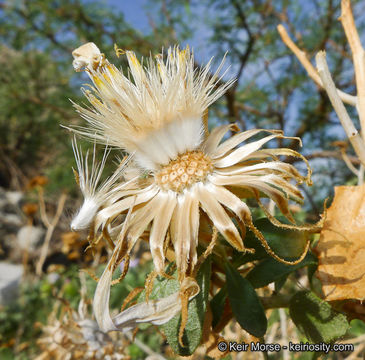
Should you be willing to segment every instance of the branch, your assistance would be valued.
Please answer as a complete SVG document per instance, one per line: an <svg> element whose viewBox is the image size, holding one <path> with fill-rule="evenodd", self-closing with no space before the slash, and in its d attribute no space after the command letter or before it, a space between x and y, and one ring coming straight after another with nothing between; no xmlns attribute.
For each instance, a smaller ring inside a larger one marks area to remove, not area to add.
<svg viewBox="0 0 365 360"><path fill-rule="evenodd" d="M358 105L358 110L362 132L363 139L365 139L365 52L362 46L359 35L356 28L351 7L351 4L349 0L341 0L341 15L340 19L342 24L352 52L355 74L357 91Z"/></svg>
<svg viewBox="0 0 365 360"><path fill-rule="evenodd" d="M343 158L341 152L337 151L328 151L324 150L326 151L318 151L304 156L309 160L320 158L331 158L339 160L343 160ZM360 165L361 163L358 158L357 156L351 156L347 155L347 158L349 162L354 165ZM285 162L292 163L298 162L302 160L299 158L290 157L290 158L285 159Z"/></svg>
<svg viewBox="0 0 365 360"><path fill-rule="evenodd" d="M236 0L231 0L233 5L235 8L237 12L237 14L242 23L243 27L246 31L248 36L248 42L245 51L240 57L240 66L236 76L237 80L235 84L234 85L235 89L238 85L238 82L242 74L244 68L246 64L253 49L253 47L255 42L255 38L253 35L247 22L245 14L240 6L237 2Z"/></svg>
<svg viewBox="0 0 365 360"><path fill-rule="evenodd" d="M317 85L323 88L324 87L321 79L318 73L314 67L308 59L305 52L299 49L293 41L292 41L283 25L277 25L277 29L283 41L287 47L291 50L301 63L307 72L308 74ZM357 106L357 97L346 93L338 89L336 89L340 98L344 102L353 106Z"/></svg>
<svg viewBox="0 0 365 360"><path fill-rule="evenodd" d="M133 336L131 332L126 332L125 335L129 340L147 354L149 355L148 358L159 360L165 360L167 359L163 356L154 352L151 348L138 339L137 337Z"/></svg>
<svg viewBox="0 0 365 360"><path fill-rule="evenodd" d="M236 0L231 0L232 4L236 10L238 18L241 20L242 26L245 30L248 36L248 40L246 48L243 54L239 54L240 63L239 68L236 75L236 81L231 88L226 91L225 96L227 101L228 115L231 121L242 123L243 127L246 128L245 124L240 117L239 112L236 105L236 100L235 96L236 90L239 84L239 80L243 72L245 66L253 49L255 41L255 37L253 35L247 22L245 14L239 4Z"/></svg>
<svg viewBox="0 0 365 360"><path fill-rule="evenodd" d="M332 78L328 68L325 52L321 51L316 55L316 62L319 75L322 81L324 87L344 129L352 145L362 164L365 165L365 145L363 140L354 126L339 95Z"/></svg>

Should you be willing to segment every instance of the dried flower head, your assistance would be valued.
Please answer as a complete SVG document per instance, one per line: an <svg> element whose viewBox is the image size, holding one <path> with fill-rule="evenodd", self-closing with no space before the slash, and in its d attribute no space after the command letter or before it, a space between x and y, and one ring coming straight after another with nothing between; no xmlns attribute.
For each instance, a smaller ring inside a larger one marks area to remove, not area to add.
<svg viewBox="0 0 365 360"><path fill-rule="evenodd" d="M171 242L174 249L180 280L192 275L197 261L198 234L202 209L227 242L240 251L248 251L243 242L246 227L254 231L270 254L280 260L271 250L260 232L253 226L250 209L240 197L240 189L249 190L261 204L260 197L265 196L273 200L281 211L289 220L293 220L288 207L288 199L301 202L302 196L296 184L309 180L310 171L307 177L302 176L293 165L282 162L279 155L303 157L292 149L261 148L272 139L285 138L281 131L255 129L239 133L236 125L225 125L217 127L208 135L204 129L203 118L207 108L223 94L233 81L222 82L219 73L223 65L223 61L212 76L210 70L212 59L204 68L195 68L193 53L187 48L183 50L176 47L168 49L167 53L148 59L145 66L138 61L134 53L130 51L125 52L129 66L129 76L126 76L101 55L99 64L95 64L95 57L90 57L90 63L85 62L85 70L95 85L84 92L92 106L87 109L75 104L78 113L87 120L91 127L74 129L77 133L122 149L131 154L132 160L128 168L133 176L116 187L111 186L103 197L103 204L91 215L95 230L102 229L104 234L119 231L115 241L121 245L116 261L128 255L138 238L148 229L150 247L156 272L164 275L165 253ZM229 131L238 132L226 140L221 141ZM76 63L83 47L74 52ZM240 225L240 232L232 220L234 216ZM129 212L128 216L120 216ZM259 139L251 140L260 135Z"/></svg>
<svg viewBox="0 0 365 360"><path fill-rule="evenodd" d="M126 339L115 333L109 335L101 331L95 321L87 317L86 305L82 300L79 305L79 311L77 312L68 307L62 309L59 320L56 315L58 309L56 307L48 319L48 323L42 327L43 332L42 337L37 340L38 345L43 352L35 358L37 360L44 360L53 359L57 360L80 359L99 360L103 359L116 360L129 359L130 357L124 354L128 343Z"/></svg>

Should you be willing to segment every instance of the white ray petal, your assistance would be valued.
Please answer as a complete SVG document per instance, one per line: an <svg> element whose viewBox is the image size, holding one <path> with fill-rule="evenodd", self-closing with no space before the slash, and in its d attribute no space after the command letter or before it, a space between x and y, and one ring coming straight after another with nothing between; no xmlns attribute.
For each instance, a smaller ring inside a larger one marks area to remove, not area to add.
<svg viewBox="0 0 365 360"><path fill-rule="evenodd" d="M230 218L226 212L215 198L211 195L209 191L202 183L197 184L198 188L199 200L203 209L211 219L214 225L218 230L231 245L235 248L240 251L244 250L243 242L241 237L237 229Z"/></svg>

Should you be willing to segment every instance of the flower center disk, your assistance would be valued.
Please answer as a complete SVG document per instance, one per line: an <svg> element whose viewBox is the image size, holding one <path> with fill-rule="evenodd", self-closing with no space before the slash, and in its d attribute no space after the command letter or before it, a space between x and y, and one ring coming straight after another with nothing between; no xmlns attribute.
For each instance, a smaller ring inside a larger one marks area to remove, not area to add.
<svg viewBox="0 0 365 360"><path fill-rule="evenodd" d="M155 174L155 181L163 191L172 190L176 192L181 192L186 188L188 188L196 182L204 181L213 168L210 158L200 151L194 151L179 155L176 159L172 161Z"/></svg>

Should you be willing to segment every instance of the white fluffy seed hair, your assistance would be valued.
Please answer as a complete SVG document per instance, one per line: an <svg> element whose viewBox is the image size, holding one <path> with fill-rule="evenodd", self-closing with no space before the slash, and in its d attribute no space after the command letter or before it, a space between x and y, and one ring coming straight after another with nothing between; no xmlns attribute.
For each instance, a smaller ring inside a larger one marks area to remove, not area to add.
<svg viewBox="0 0 365 360"><path fill-rule="evenodd" d="M71 223L71 228L74 230L80 230L85 229L89 226L97 211L103 203L107 201L108 196L112 194L114 185L122 178L124 170L130 159L121 160L117 170L108 178L105 181L101 182L101 178L106 162L111 150L107 145L106 145L101 162L97 162L96 157L96 144L94 144L91 163L91 167L89 169L89 151L87 151L85 156L83 156L82 149L77 144L75 136L72 143L77 168L77 172L74 170L81 191L84 197L84 201L78 212L75 215Z"/></svg>
<svg viewBox="0 0 365 360"><path fill-rule="evenodd" d="M75 104L76 109L91 126L90 130L86 128L75 129L81 134L95 139L103 144L107 138L109 145L116 146L136 155L136 159L144 168L155 169L157 164L162 165L166 164L180 153L198 148L202 140L202 118L204 111L226 91L234 83L232 79L219 86L220 81L228 69L220 77L219 75L224 63L224 57L215 73L211 75L210 70L213 58L209 61L207 65L199 69L195 67L193 54L188 47L183 50L176 46L168 49L167 53L148 58L146 66L140 63L133 52L127 50L126 54L129 66L129 73L127 77L113 65L105 59L96 69L90 68L85 69L95 85L88 89L83 89L84 93L93 106L85 108Z"/></svg>

